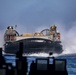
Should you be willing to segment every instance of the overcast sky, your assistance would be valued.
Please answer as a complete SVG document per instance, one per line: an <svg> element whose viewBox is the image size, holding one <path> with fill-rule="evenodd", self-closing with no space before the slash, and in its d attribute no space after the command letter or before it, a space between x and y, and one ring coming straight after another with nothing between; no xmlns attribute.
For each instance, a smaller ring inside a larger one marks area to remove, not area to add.
<svg viewBox="0 0 76 75"><path fill-rule="evenodd" d="M59 23L63 24L66 28L69 27L69 28L71 27L73 22L75 22L76 18L76 0L0 0L0 31L4 29L5 30L8 25L17 25L17 28L21 30L23 32L27 31L28 32L34 31L35 29L40 27L41 26L46 26L47 24L47 27L51 26L53 24Z"/></svg>
<svg viewBox="0 0 76 75"><path fill-rule="evenodd" d="M75 37L74 35L76 35L75 31L76 25L76 0L0 0L0 35L2 39L0 39L0 40L4 39L2 37L4 32L5 32L7 26L12 25L10 26L14 26L17 25L17 29L19 33L32 32L37 31L41 29L50 27L50 26L55 24L56 25L60 28L57 28L61 31L62 29L62 33L64 38L66 37L68 40L68 38L70 39L71 37L70 38L68 37L72 34L72 33L69 32L73 32L73 33L73 36ZM64 35L64 34L69 34L65 36ZM71 39L75 39L75 38L73 38ZM74 32L73 30L74 28Z"/></svg>

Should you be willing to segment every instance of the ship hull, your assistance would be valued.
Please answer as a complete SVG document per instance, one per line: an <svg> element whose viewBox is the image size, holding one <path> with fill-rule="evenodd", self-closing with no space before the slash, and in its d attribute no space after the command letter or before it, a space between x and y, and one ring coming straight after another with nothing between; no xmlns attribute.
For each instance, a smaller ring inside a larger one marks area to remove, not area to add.
<svg viewBox="0 0 76 75"><path fill-rule="evenodd" d="M39 38L28 38L30 39L25 39L13 42L11 42L5 43L4 48L5 53L16 54L17 52L18 50L19 52L19 47L21 45L19 45L21 41L23 44L23 53L27 54L36 53L51 53L49 52L60 54L58 53L62 53L63 49L62 50L62 45L60 43L51 41L51 40Z"/></svg>

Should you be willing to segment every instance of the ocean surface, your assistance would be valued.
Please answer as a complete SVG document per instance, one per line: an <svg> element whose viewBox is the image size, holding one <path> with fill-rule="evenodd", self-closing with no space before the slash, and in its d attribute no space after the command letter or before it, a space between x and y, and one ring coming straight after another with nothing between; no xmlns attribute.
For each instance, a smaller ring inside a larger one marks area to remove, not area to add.
<svg viewBox="0 0 76 75"><path fill-rule="evenodd" d="M67 61L67 66L66 66L68 73L68 75L76 75L76 54L65 54L67 55L63 55L55 57L57 59L66 59ZM6 55L5 53L4 57L6 61L6 63L12 63L13 66L16 66L16 61L15 63L16 57L15 55ZM27 56L28 68L28 70L27 75L29 73L30 69L29 69L31 62L37 58L39 56L35 56L31 55L33 56ZM51 57L50 56L50 58L51 58Z"/></svg>

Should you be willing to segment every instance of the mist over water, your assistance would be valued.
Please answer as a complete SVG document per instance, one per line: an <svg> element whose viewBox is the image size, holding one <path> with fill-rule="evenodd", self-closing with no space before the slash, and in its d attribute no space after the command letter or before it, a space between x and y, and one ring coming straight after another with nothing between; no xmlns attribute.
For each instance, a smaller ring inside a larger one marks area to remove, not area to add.
<svg viewBox="0 0 76 75"><path fill-rule="evenodd" d="M62 54L67 54L76 53L76 32L75 34L76 27L74 23L73 26L70 28L65 30L65 29L61 27L60 29L61 33L61 39L63 47L63 51L64 50Z"/></svg>

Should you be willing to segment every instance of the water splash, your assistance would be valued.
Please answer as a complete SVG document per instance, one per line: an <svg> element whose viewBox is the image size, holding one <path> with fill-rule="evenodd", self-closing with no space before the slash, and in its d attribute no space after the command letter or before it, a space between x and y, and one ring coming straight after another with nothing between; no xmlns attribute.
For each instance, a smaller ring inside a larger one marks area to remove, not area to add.
<svg viewBox="0 0 76 75"><path fill-rule="evenodd" d="M46 57L50 56L46 53L34 53L30 54L23 54L23 56L33 56L42 57Z"/></svg>
<svg viewBox="0 0 76 75"><path fill-rule="evenodd" d="M55 53L51 55L50 55L47 53L33 53L31 54L23 54L23 56L30 56L41 57L56 57L61 55L62 54L57 54Z"/></svg>
<svg viewBox="0 0 76 75"><path fill-rule="evenodd" d="M67 54L76 53L76 37L75 39L76 35L75 30L76 30L76 26L74 25L68 30L64 30L63 28L63 33L61 30L62 36L62 43L64 51L62 54Z"/></svg>

